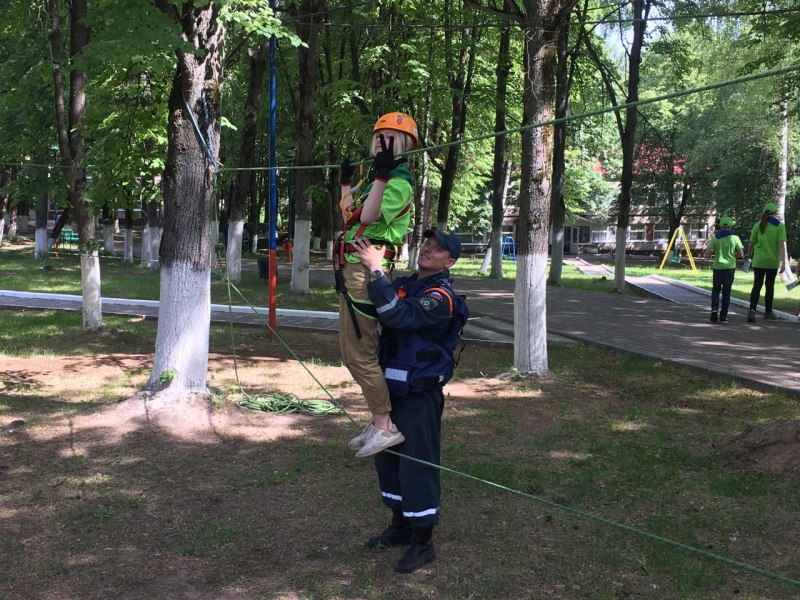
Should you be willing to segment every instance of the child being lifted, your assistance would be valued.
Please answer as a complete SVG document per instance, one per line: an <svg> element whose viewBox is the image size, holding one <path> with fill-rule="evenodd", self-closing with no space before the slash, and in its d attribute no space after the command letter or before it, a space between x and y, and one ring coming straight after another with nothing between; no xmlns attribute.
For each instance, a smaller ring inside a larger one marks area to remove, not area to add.
<svg viewBox="0 0 800 600"><path fill-rule="evenodd" d="M372 278L379 278L390 271L409 226L413 201L413 179L404 159L395 156L419 147L419 136L416 122L406 114L395 112L382 115L374 125L371 148L373 181L363 181L351 188L351 182L355 169L346 158L341 168L342 211L344 222L343 233L336 245L335 269L339 302L339 329L340 349L343 361L360 387L372 414L372 421L347 445L361 457L370 456L404 441L404 437L390 418L391 403L385 377L377 359L378 325L377 312L368 295L367 285ZM355 238L366 238L374 245L384 249L383 269L370 272L354 254L359 250L352 245Z"/></svg>

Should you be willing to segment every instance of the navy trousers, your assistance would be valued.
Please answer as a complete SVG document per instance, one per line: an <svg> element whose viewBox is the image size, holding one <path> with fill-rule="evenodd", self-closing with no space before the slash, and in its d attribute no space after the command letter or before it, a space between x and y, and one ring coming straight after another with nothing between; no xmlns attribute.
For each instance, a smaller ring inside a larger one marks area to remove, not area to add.
<svg viewBox="0 0 800 600"><path fill-rule="evenodd" d="M441 488L439 470L383 451L374 457L383 502L390 509L399 510L418 527L438 525ZM391 418L406 439L403 443L390 449L398 453L439 465L441 454L441 420L444 403L443 391L438 388L428 392L399 397L391 396Z"/></svg>
<svg viewBox="0 0 800 600"><path fill-rule="evenodd" d="M712 311L719 309L720 291L722 296L720 316L723 318L727 317L730 301L731 290L735 275L735 269L713 269L713 281L711 307Z"/></svg>
<svg viewBox="0 0 800 600"><path fill-rule="evenodd" d="M754 277L754 284L751 291L750 302L750 310L756 310L762 287L765 284L766 289L765 294L765 312L771 312L773 307L774 285L778 271L778 269L763 269L753 267Z"/></svg>

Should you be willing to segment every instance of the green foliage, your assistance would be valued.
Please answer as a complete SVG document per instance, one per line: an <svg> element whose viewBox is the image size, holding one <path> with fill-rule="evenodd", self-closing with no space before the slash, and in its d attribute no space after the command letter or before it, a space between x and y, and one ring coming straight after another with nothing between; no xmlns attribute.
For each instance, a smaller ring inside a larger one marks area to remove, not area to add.
<svg viewBox="0 0 800 600"><path fill-rule="evenodd" d="M172 369L164 371L160 375L159 380L162 384L169 385L171 384L178 373L177 369Z"/></svg>

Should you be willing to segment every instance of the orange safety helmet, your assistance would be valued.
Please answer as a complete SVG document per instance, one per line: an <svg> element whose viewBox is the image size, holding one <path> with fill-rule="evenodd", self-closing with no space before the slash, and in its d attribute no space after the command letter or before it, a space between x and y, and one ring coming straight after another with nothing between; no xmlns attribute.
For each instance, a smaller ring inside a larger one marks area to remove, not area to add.
<svg viewBox="0 0 800 600"><path fill-rule="evenodd" d="M408 134L414 139L414 149L417 149L419 145L419 134L417 125L413 118L406 114L398 112L386 113L378 119L373 129L373 134L379 130L384 129L388 129L402 132Z"/></svg>

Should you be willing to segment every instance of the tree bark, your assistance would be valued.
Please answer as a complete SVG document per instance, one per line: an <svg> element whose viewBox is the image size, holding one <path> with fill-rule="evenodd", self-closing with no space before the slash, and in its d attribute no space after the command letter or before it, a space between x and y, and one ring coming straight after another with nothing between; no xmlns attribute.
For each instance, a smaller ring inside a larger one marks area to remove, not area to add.
<svg viewBox="0 0 800 600"><path fill-rule="evenodd" d="M114 255L116 255L114 244L114 218L108 206L104 205L102 210L103 222L103 230L104 250Z"/></svg>
<svg viewBox="0 0 800 600"><path fill-rule="evenodd" d="M49 0L50 36L53 67L58 146L68 187L67 203L74 211L77 224L81 255L81 271L83 306L83 329L99 328L103 326L101 304L99 263L95 242L95 224L89 204L84 197L87 183L86 172L82 165L85 157L85 144L81 123L85 115L87 73L83 70L70 67L69 106L68 112L64 102L65 88L62 63L60 18L57 0ZM86 24L87 0L73 0L70 5L70 56L71 62L81 54L89 41L90 32Z"/></svg>
<svg viewBox="0 0 800 600"><path fill-rule="evenodd" d="M159 252L162 236L161 217L160 219L161 207L160 202L154 200L148 203L147 210L147 226L148 230L147 239L148 253L147 251L148 261L147 263L150 270L157 271L160 267Z"/></svg>
<svg viewBox="0 0 800 600"><path fill-rule="evenodd" d="M631 196L633 181L633 166L638 108L634 106L626 109L625 124L621 139L623 157L617 211L617 228L615 256L615 290L622 294L625 290L625 267L627 239L627 230L629 223ZM634 16L632 45L629 58L628 90L626 103L638 102L641 56L651 0L633 0L633 12Z"/></svg>
<svg viewBox="0 0 800 600"><path fill-rule="evenodd" d="M230 222L228 232L226 265L229 279L235 283L240 283L241 277L242 243L246 208L254 183L254 172L249 170L254 165L264 73L266 69L270 42L266 39L256 51L249 50L249 71L248 88L244 110L244 121L238 159L238 166L241 170L237 171L236 182L230 204Z"/></svg>
<svg viewBox="0 0 800 600"><path fill-rule="evenodd" d="M207 373L210 317L210 231L213 167L195 130L188 111L192 113L208 146L218 152L223 78L221 60L226 28L219 20L220 3L211 3L198 7L188 3L183 5L182 14L174 14L178 9L165 2L162 10L172 15L182 30L182 37L196 47L196 52L177 51L177 67L168 104L168 149L162 184L164 203L164 234L160 249L161 262L159 316L153 369L146 389L152 391L163 391L170 397L194 393L207 393Z"/></svg>
<svg viewBox="0 0 800 600"><path fill-rule="evenodd" d="M560 285L563 264L564 244L564 230L566 210L564 196L564 181L567 122L559 122L554 127L553 170L553 181L551 203L552 249L548 285ZM570 93L568 77L568 46L570 21L567 17L561 24L557 47L555 119L561 119L567 116L569 109Z"/></svg>
<svg viewBox="0 0 800 600"><path fill-rule="evenodd" d="M50 193L44 193L39 200L36 213L34 257L37 259L44 258L49 250L47 242L47 226L50 198Z"/></svg>
<svg viewBox="0 0 800 600"><path fill-rule="evenodd" d="M317 52L319 33L320 13L325 10L326 0L301 0L297 17L297 34L306 45L298 47L299 79L299 104L296 165L301 166L310 166L314 164L314 105L317 89ZM292 274L290 288L294 293L310 294L309 280L311 220L313 201L310 191L313 180L313 172L309 169L301 169L296 172L295 189L295 223Z"/></svg>
<svg viewBox="0 0 800 600"><path fill-rule="evenodd" d="M787 186L788 178L789 148L789 130L788 121L789 105L788 94L784 93L779 108L781 129L780 138L780 153L778 179L777 181L775 202L778 207L778 213L780 220L786 223L785 215L786 211ZM790 260L789 243L785 244L785 253L783 257L786 267L783 273L780 274L781 280L784 284L792 282L795 279L790 267ZM787 235L788 239L792 239L791 235Z"/></svg>
<svg viewBox="0 0 800 600"><path fill-rule="evenodd" d="M422 235L427 225L426 217L429 213L430 205L429 181L430 157L428 151L423 151L421 157L421 168L422 174L420 184L415 187L415 202L414 225L409 256L409 270L414 271L418 270L417 262L419 254L419 249L422 242ZM421 138L423 146L428 146L431 126L431 108L433 100L433 79L429 78L427 85L424 108L423 128ZM432 28L428 51L428 64L433 64L435 45L435 34Z"/></svg>
<svg viewBox="0 0 800 600"><path fill-rule="evenodd" d="M490 277L494 279L502 279L503 267L503 254L502 250L503 238L503 233L502 229L505 213L506 201L510 184L510 180L512 165L511 160L506 160L504 168L503 193L501 203L501 218L497 224L493 223L490 242L491 246L488 254L490 254L491 268Z"/></svg>
<svg viewBox="0 0 800 600"><path fill-rule="evenodd" d="M492 232L491 243L502 236L502 225L504 216L506 184L506 168L505 151L507 142L506 135L497 135L494 139L494 157L492 175ZM510 54L510 28L506 27L501 31L496 74L496 94L495 133L500 133L506 130L506 104L508 80L511 67ZM484 261L486 265L492 264L490 278L498 280L502 279L502 255L499 261L491 261L492 256L496 256L493 251L493 246L487 252L488 261Z"/></svg>
<svg viewBox="0 0 800 600"><path fill-rule="evenodd" d="M18 204L12 204L8 210L8 217L9 221L8 228L8 238L16 238L17 236Z"/></svg>
<svg viewBox="0 0 800 600"><path fill-rule="evenodd" d="M518 248L518 268L515 290L514 315L514 364L520 372L541 375L548 374L546 311L546 276L548 253L548 227L550 219L549 205L551 193L553 126L529 128L522 133L522 169L517 242ZM552 120L555 92L556 44L560 27L559 10L570 4L549 0L525 0L525 16L523 22L524 52L523 125L531 125Z"/></svg>
<svg viewBox="0 0 800 600"><path fill-rule="evenodd" d="M452 112L449 142L457 142L463 139L466 127L468 103L470 97L475 66L476 49L480 38L480 30L476 28L471 29L464 27L461 32L461 40L462 46L459 56L457 65L448 59L448 72L453 74L450 81L451 106ZM437 207L437 227L444 232L447 228L450 201L457 174L461 147L461 143L447 147L447 154L442 174ZM446 60L453 52L450 29L445 29L446 48Z"/></svg>
<svg viewBox="0 0 800 600"><path fill-rule="evenodd" d="M8 177L6 169L2 169L0 172L0 189L4 190L2 194L0 194L0 247L2 247L3 240L5 229L5 221L7 214L10 198L9 194L5 191L8 181L7 177Z"/></svg>
<svg viewBox="0 0 800 600"><path fill-rule="evenodd" d="M125 264L133 264L133 224L132 211L125 209L124 230L124 248L123 255Z"/></svg>

